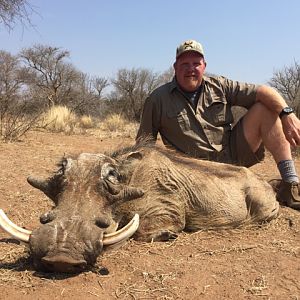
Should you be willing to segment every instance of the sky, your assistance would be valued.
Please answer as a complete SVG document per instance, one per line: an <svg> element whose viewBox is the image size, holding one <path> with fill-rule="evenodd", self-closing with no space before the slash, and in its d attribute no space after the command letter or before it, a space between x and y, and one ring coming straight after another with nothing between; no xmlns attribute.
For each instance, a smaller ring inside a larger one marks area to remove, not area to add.
<svg viewBox="0 0 300 300"><path fill-rule="evenodd" d="M83 72L93 76L113 78L119 69L146 68L154 72L163 72L173 65L177 46L182 42L189 39L195 39L203 45L207 64L207 72L225 76L234 80L262 84L267 83L275 72L300 61L300 0L224 0L216 1L188 0L184 1L174 0L53 0L27 0L35 10L31 17L32 26L23 27L19 24L10 32L0 23L0 49L16 54L22 49L38 44L56 47L70 51L70 62Z"/></svg>

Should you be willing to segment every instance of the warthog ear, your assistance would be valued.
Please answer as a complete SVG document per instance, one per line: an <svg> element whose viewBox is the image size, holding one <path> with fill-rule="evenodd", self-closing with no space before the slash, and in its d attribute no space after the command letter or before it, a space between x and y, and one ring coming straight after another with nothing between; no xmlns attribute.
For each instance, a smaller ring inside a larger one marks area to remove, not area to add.
<svg viewBox="0 0 300 300"><path fill-rule="evenodd" d="M136 151L129 153L127 157L128 160L132 160L134 159L141 160L143 157L143 155L141 151Z"/></svg>

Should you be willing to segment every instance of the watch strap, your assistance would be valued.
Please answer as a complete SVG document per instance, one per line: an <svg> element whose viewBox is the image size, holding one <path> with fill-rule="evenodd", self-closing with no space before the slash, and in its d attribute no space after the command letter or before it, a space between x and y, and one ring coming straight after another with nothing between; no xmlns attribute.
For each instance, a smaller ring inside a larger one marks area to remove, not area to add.
<svg viewBox="0 0 300 300"><path fill-rule="evenodd" d="M294 109L290 107L287 107L283 108L279 115L280 120L284 115L288 115L294 112Z"/></svg>

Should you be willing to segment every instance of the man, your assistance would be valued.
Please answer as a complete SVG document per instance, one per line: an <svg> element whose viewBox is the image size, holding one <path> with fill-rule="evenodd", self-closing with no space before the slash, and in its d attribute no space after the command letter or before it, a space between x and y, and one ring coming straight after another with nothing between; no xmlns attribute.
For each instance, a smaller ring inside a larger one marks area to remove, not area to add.
<svg viewBox="0 0 300 300"><path fill-rule="evenodd" d="M278 199L283 203L295 209L300 209L300 198L298 190L299 181L291 154L291 146L300 145L300 121L278 92L267 86L244 83L233 81L223 77L204 76L206 65L202 44L190 39L179 45L176 51L176 60L174 64L175 76L173 81L158 88L147 98L144 107L139 130L137 136L137 140L149 137L155 141L159 132L164 144L193 157L240 165L249 167L261 161L264 157L264 146L270 151L277 165L282 178L278 187ZM246 108L247 112L236 125L232 128L233 118L231 110L231 106L241 106Z"/></svg>

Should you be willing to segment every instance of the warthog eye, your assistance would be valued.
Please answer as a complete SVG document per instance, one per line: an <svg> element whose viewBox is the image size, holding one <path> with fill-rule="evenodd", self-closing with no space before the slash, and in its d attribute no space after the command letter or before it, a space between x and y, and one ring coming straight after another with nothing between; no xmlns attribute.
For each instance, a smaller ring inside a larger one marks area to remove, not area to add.
<svg viewBox="0 0 300 300"><path fill-rule="evenodd" d="M119 179L120 176L115 169L113 169L109 171L108 176L108 177L112 176L118 179Z"/></svg>
<svg viewBox="0 0 300 300"><path fill-rule="evenodd" d="M116 170L111 164L107 163L106 163L102 166L101 173L101 179L107 180L115 184L119 183L120 177L119 173Z"/></svg>

